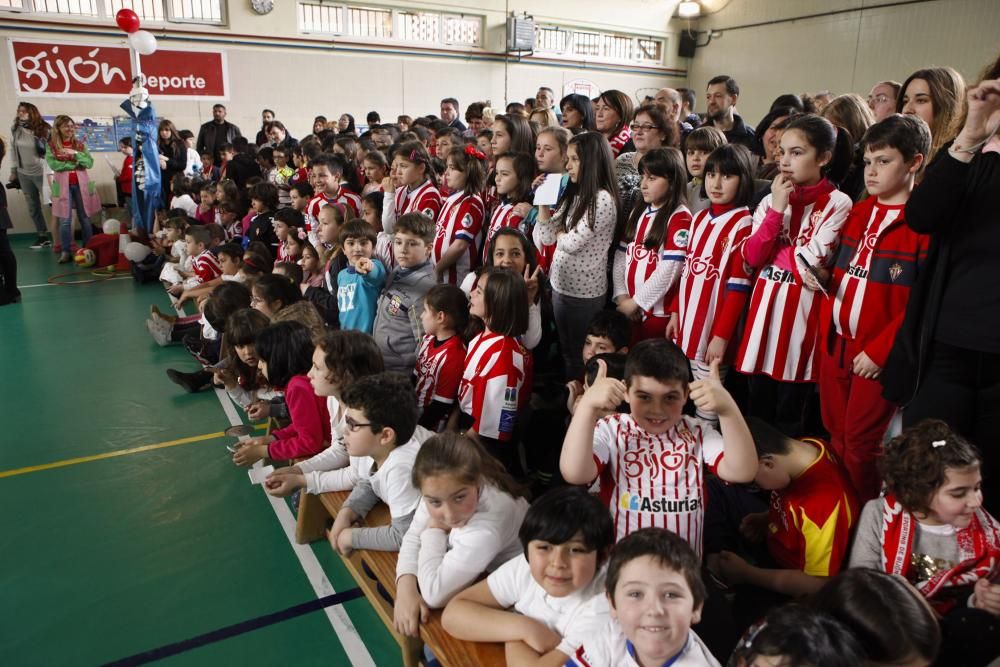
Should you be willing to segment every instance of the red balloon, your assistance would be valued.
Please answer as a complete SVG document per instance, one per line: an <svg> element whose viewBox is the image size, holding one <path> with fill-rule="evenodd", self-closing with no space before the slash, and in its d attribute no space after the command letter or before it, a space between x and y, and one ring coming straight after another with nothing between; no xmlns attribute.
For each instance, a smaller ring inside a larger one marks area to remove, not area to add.
<svg viewBox="0 0 1000 667"><path fill-rule="evenodd" d="M132 9L122 8L116 14L115 19L118 26L127 33L134 33L140 29L140 20L137 14Z"/></svg>

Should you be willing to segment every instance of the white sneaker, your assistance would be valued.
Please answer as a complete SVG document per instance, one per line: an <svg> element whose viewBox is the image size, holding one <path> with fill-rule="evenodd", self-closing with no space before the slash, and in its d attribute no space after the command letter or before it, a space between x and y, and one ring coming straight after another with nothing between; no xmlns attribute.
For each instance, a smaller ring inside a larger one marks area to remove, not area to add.
<svg viewBox="0 0 1000 667"><path fill-rule="evenodd" d="M171 339L172 325L166 322L159 320L148 319L146 322L147 329L158 345L163 346L167 346L172 343Z"/></svg>

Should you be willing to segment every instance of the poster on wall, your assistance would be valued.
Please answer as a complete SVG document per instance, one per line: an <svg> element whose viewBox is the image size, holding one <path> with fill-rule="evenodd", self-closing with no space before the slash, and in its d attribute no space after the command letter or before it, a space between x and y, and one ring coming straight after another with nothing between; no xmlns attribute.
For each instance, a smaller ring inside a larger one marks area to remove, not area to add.
<svg viewBox="0 0 1000 667"><path fill-rule="evenodd" d="M575 79L565 83L563 87L563 95L576 94L580 94L590 98L594 98L601 94L601 88L595 83L585 79Z"/></svg>
<svg viewBox="0 0 1000 667"><path fill-rule="evenodd" d="M100 45L81 43L7 39L18 97L96 97L125 98L131 89L132 70L129 50L126 46ZM228 99L228 69L224 52L192 50L157 50L154 54L142 57L143 79L152 96L159 98L222 100Z"/></svg>
<svg viewBox="0 0 1000 667"><path fill-rule="evenodd" d="M76 138L86 145L87 149L92 153L97 152L114 152L118 150L119 137L116 131L115 117L107 116L90 116L76 119ZM50 125L54 123L55 116L43 115L43 119Z"/></svg>

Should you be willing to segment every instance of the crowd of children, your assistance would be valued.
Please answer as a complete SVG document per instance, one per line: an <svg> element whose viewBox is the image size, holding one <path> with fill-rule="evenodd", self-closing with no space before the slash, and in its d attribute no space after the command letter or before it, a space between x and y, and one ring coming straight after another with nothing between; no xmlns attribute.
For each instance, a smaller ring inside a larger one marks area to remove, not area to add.
<svg viewBox="0 0 1000 667"><path fill-rule="evenodd" d="M906 225L907 202L944 130L915 115L888 114L856 137L821 115L791 109L768 127L763 156L711 126L661 129L671 111L650 100L635 113L626 95L608 90L594 102L599 129L587 128L585 98L563 100L568 129L533 125L515 108L476 134L432 117L374 126L360 139L319 129L293 148L260 149L259 174L238 185L228 178L234 150L223 146L220 182L209 160L197 182L181 173L174 178L170 209L158 220L150 242L155 251L136 272L160 280L180 308L193 301L198 314L178 317L153 308L147 327L159 344L186 344L203 368L167 374L190 392L220 386L254 420L274 417L282 427L243 442L232 455L236 465L285 460L264 483L273 496L351 490L328 535L335 550L399 550L394 628L414 637L431 608L443 608L444 629L464 641L505 642L508 665L664 665L984 664L996 655L1000 609L1000 524L983 507L982 453L947 423L929 420L889 434L897 406L883 398L879 380L931 241ZM380 501L390 507L391 525L368 529L355 525ZM851 169L863 170L863 194L840 190ZM872 619L871 596L889 609Z"/></svg>

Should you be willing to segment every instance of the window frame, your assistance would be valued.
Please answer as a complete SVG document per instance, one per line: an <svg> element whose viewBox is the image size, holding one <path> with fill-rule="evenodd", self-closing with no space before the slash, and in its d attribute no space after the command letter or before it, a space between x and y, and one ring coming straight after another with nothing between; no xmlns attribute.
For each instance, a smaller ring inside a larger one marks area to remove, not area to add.
<svg viewBox="0 0 1000 667"><path fill-rule="evenodd" d="M301 10L296 10L297 34L339 38L360 42L459 50L482 51L485 37L485 16L481 14L446 11L425 10L420 8L397 8L368 3L326 2L322 0L297 0L297 7L314 6L327 8L342 15L338 23L344 28L340 31L330 31L307 29L299 20ZM369 36L350 33L351 23L348 18L350 9L370 10L391 13L391 36ZM437 17L436 35L434 41L409 39L403 37L404 19L405 15L432 15ZM466 42L446 39L446 21L455 20L473 20L478 22L478 43L474 44Z"/></svg>
<svg viewBox="0 0 1000 667"><path fill-rule="evenodd" d="M585 28L547 23L536 23L536 44L533 54L555 59L623 65L622 64L651 67L665 67L664 56L667 50L668 37L645 34L602 30L597 28ZM540 46L539 31L565 33L562 49L545 48ZM610 45L627 38L630 42L629 57L625 59L606 55ZM656 42L659 46L659 60L654 60L639 56L646 51L639 42ZM594 41L591 36L595 36L599 55L591 55L578 52L577 45Z"/></svg>
<svg viewBox="0 0 1000 667"><path fill-rule="evenodd" d="M61 18L90 22L104 22L114 19L114 14L111 10L111 0L93 0L96 10L95 14L39 10L35 4L40 0L20 0L22 7L0 7L0 12L14 12L31 16ZM144 28L148 26L155 28L164 27L170 24L181 24L215 26L228 26L228 2L224 0L208 0L218 4L220 12L220 17L218 21L175 16L172 5L172 0L153 0L162 7L163 15L162 19L140 17Z"/></svg>

